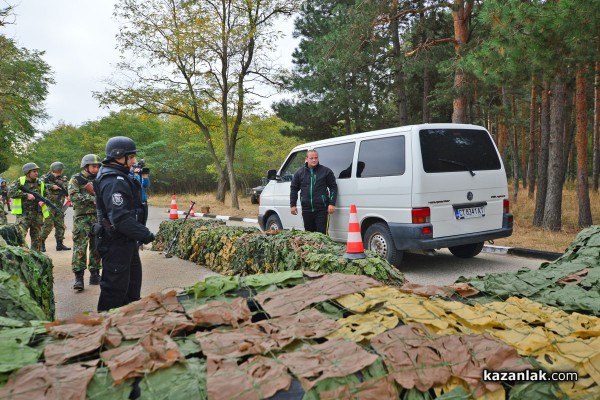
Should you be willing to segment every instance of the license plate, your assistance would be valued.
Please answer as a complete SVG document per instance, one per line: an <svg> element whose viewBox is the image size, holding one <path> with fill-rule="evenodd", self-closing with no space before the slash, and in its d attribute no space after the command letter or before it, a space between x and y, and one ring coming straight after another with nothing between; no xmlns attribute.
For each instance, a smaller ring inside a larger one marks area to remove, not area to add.
<svg viewBox="0 0 600 400"><path fill-rule="evenodd" d="M479 207L460 208L455 210L455 213L456 219L466 219L484 217L485 215L485 206L477 206Z"/></svg>

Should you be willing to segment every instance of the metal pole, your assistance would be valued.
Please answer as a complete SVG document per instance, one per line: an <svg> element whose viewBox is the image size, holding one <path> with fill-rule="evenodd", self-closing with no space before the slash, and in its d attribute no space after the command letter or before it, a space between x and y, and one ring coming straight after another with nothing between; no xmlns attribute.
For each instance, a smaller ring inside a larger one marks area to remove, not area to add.
<svg viewBox="0 0 600 400"><path fill-rule="evenodd" d="M192 201L190 203L190 207L181 225L173 238L172 242L167 250L164 255L167 258L172 258L172 254L170 253L182 229L190 214L193 207L194 207L195 203L196 202Z"/></svg>

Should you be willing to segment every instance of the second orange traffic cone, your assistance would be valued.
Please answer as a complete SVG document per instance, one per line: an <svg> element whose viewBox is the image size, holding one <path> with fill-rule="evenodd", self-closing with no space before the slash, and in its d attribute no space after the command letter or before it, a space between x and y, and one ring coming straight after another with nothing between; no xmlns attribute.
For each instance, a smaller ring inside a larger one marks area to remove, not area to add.
<svg viewBox="0 0 600 400"><path fill-rule="evenodd" d="M178 213L176 201L176 196L174 195L172 195L172 197L170 209L170 214L169 218L172 219L178 219Z"/></svg>
<svg viewBox="0 0 600 400"><path fill-rule="evenodd" d="M356 207L353 203L350 208L350 213L348 233L347 246L346 253L344 254L344 258L351 259L361 259L366 258L366 254L364 252L364 248L362 238L361 239L360 226L358 220Z"/></svg>
<svg viewBox="0 0 600 400"><path fill-rule="evenodd" d="M189 216L191 217L195 217L194 206L194 204L191 200L190 203L191 207L190 209Z"/></svg>

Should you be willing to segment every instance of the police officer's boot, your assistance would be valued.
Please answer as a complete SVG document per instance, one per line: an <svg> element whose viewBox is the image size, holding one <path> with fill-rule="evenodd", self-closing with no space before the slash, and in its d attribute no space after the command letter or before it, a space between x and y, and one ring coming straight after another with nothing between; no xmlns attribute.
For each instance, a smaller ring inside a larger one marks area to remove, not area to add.
<svg viewBox="0 0 600 400"><path fill-rule="evenodd" d="M46 252L45 242L43 241L42 240L40 251L42 252Z"/></svg>
<svg viewBox="0 0 600 400"><path fill-rule="evenodd" d="M100 275L99 270L92 270L91 273L91 275L89 279L89 284L92 285L99 285L100 283L101 278Z"/></svg>
<svg viewBox="0 0 600 400"><path fill-rule="evenodd" d="M71 250L71 248L64 245L62 241L57 241L56 249L57 251L66 250ZM45 247L44 250L45 252Z"/></svg>
<svg viewBox="0 0 600 400"><path fill-rule="evenodd" d="M73 286L73 289L80 291L84 290L84 272L83 270L81 271L76 271L75 274L75 282Z"/></svg>

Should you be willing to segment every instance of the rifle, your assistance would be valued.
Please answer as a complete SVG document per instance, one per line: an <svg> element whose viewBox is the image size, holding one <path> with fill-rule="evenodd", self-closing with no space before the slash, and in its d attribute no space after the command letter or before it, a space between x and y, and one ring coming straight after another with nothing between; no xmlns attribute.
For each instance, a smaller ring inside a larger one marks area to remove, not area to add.
<svg viewBox="0 0 600 400"><path fill-rule="evenodd" d="M195 202L191 201L190 209L188 211L183 221L178 230L174 236L172 241L166 252L164 254L166 258L172 258L172 254L170 252L178 237L182 229L190 214L192 209L195 204Z"/></svg>
<svg viewBox="0 0 600 400"><path fill-rule="evenodd" d="M48 199L42 196L38 193L34 191L29 190L29 189L22 185L19 185L19 189L24 192L32 195L36 198L35 199L44 203L51 208L57 212L62 213L62 210L60 209L55 205Z"/></svg>
<svg viewBox="0 0 600 400"><path fill-rule="evenodd" d="M67 189L63 187L59 182L58 184L58 177L54 176L50 171L45 177L48 182L59 187L59 189L65 197L68 197L69 195Z"/></svg>

